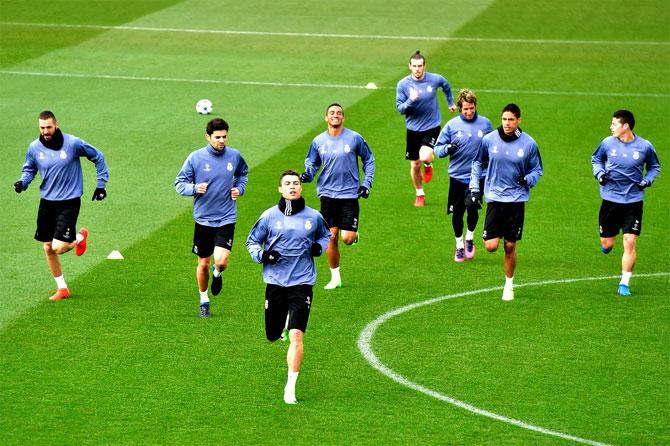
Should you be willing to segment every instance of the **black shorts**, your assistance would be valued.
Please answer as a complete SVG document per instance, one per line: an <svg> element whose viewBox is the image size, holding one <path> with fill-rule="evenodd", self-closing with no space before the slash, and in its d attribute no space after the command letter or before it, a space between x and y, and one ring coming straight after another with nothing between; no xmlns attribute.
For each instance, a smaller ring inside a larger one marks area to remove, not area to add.
<svg viewBox="0 0 670 446"><path fill-rule="evenodd" d="M467 207L468 212L475 212L479 209L481 209L481 205L472 205L472 201L470 199L469 184L465 184L451 177L450 176L450 181L447 206L447 214L456 213L463 213ZM480 191L483 191L484 179L482 178L479 182Z"/></svg>
<svg viewBox="0 0 670 446"><path fill-rule="evenodd" d="M358 199L338 199L327 197L320 197L321 205L320 211L322 215L327 223L329 228L336 227L341 230L356 232L358 230L359 218L359 206Z"/></svg>
<svg viewBox="0 0 670 446"><path fill-rule="evenodd" d="M201 258L208 258L213 254L215 246L222 247L230 251L232 248L235 228L235 224L229 224L218 227L212 227L201 225L196 222L194 230L193 243L192 252Z"/></svg>
<svg viewBox="0 0 670 446"><path fill-rule="evenodd" d="M286 323L287 316L288 314L288 329L298 329L304 333L306 330L310 312L313 295L312 285L300 285L284 287L267 283L265 297L265 325L266 337L269 341L273 342L280 338Z"/></svg>
<svg viewBox="0 0 670 446"><path fill-rule="evenodd" d="M486 217L482 235L484 240L488 240L496 238L503 238L508 241L521 241L524 221L525 202L489 202L487 205Z"/></svg>
<svg viewBox="0 0 670 446"><path fill-rule="evenodd" d="M422 146L428 146L433 148L439 136L441 130L440 126L435 127L435 128L424 131L415 131L407 129L406 138L406 152L405 159L410 160L419 160L419 151Z"/></svg>
<svg viewBox="0 0 670 446"><path fill-rule="evenodd" d="M80 197L67 200L59 201L53 201L42 199L40 201L37 219L37 227L34 238L41 242L49 242L54 239L70 243L74 242L76 238L76 225L81 203Z"/></svg>
<svg viewBox="0 0 670 446"><path fill-rule="evenodd" d="M599 212L599 226L600 236L607 238L616 236L620 230L625 234L630 234L641 235L643 208L643 201L625 204L612 202L607 200L603 200Z"/></svg>

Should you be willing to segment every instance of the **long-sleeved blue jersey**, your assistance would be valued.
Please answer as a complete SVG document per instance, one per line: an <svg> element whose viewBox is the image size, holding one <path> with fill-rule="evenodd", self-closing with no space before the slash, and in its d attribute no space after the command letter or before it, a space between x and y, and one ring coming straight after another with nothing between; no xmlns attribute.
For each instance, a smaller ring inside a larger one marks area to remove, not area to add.
<svg viewBox="0 0 670 446"><path fill-rule="evenodd" d="M435 155L441 158L447 156L447 144L458 144L458 149L450 155L450 161L448 171L449 176L464 184L468 184L470 180L472 162L478 154L483 137L492 131L492 126L490 120L486 117L475 114L472 120L467 121L462 114L449 120L441 132L434 149ZM482 178L486 173L482 172Z"/></svg>
<svg viewBox="0 0 670 446"><path fill-rule="evenodd" d="M422 80L415 80L410 74L397 83L396 94L396 107L398 112L405 115L406 128L413 131L425 131L436 127L441 126L441 114L436 93L440 89L444 92L447 102L450 107L454 105L452 92L448 81L442 76L437 74L426 72ZM410 101L410 89L414 88L419 92L418 98L414 101Z"/></svg>
<svg viewBox="0 0 670 446"><path fill-rule="evenodd" d="M325 253L331 235L327 224L319 212L307 206L302 210L292 215L285 215L277 206L273 206L262 214L251 230L246 243L248 251L255 262L261 263L262 254L264 250L274 250L280 253L280 258L276 264L263 264L263 278L266 283L285 287L299 285L314 285L316 281L316 271L314 261L311 255L311 245L317 242Z"/></svg>
<svg viewBox="0 0 670 446"><path fill-rule="evenodd" d="M80 197L83 193L83 178L80 157L85 157L95 164L97 173L97 188L105 188L109 175L106 162L102 152L74 135L63 133L63 144L60 150L50 149L43 145L39 138L32 142L28 147L22 171L21 181L25 190L39 171L42 181L39 188L42 199L53 201L67 200Z"/></svg>
<svg viewBox="0 0 670 446"><path fill-rule="evenodd" d="M212 227L218 227L235 222L237 213L236 201L231 198L231 188L238 188L241 197L244 193L248 178L248 166L238 150L227 146L222 151L218 151L209 145L193 152L188 156L176 178L175 183L176 192L184 196L194 196L193 212L194 220L199 224ZM203 194L196 194L196 185L200 183L207 183L207 191Z"/></svg>
<svg viewBox="0 0 670 446"><path fill-rule="evenodd" d="M305 174L309 183L320 168L322 169L317 181L317 195L331 198L346 199L353 199L358 197L358 187L362 185L371 190L375 169L375 162L373 154L364 138L355 131L344 128L341 134L333 137L326 131L315 137L310 146L305 161ZM363 164L364 180L360 183L359 174L358 156Z"/></svg>
<svg viewBox="0 0 670 446"><path fill-rule="evenodd" d="M605 138L596 149L591 158L594 176L598 178L603 174L607 173L609 180L606 184L600 186L600 194L603 199L618 203L630 203L642 201L644 197L644 191L638 188L637 184L644 181L651 184L660 172L660 163L655 150L650 142L636 135L631 142L624 142L613 136ZM642 170L646 165L646 173Z"/></svg>
<svg viewBox="0 0 670 446"><path fill-rule="evenodd" d="M542 163L539 149L535 141L527 134L517 129L513 137L505 137L508 141L503 140L501 134L503 129L499 128L483 138L479 154L472 163L472 167L469 188L474 191L479 191L479 180L481 176L482 169L486 168L486 179L484 185L484 192L487 202L523 202L528 201L530 194L530 189L536 185L543 173ZM518 176L524 176L528 186L518 184Z"/></svg>

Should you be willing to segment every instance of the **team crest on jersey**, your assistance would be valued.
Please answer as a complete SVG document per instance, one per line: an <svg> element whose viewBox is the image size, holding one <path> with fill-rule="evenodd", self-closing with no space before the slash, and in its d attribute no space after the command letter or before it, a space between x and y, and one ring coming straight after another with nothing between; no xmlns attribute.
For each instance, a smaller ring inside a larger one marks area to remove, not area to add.
<svg viewBox="0 0 670 446"><path fill-rule="evenodd" d="M498 147L495 145L494 144L492 151L492 153L498 153L499 151L498 152Z"/></svg>
<svg viewBox="0 0 670 446"><path fill-rule="evenodd" d="M321 145L323 146L319 146L318 151L320 154L324 154L326 151L326 150L325 146Z"/></svg>
<svg viewBox="0 0 670 446"><path fill-rule="evenodd" d="M306 220L304 225L305 229L309 231L310 229L311 231L312 225L311 220Z"/></svg>
<svg viewBox="0 0 670 446"><path fill-rule="evenodd" d="M67 158L67 153L64 151L60 151L60 158L64 160L65 159Z"/></svg>
<svg viewBox="0 0 670 446"><path fill-rule="evenodd" d="M210 172L212 170L210 164L208 163L206 163L203 170L206 172Z"/></svg>
<svg viewBox="0 0 670 446"><path fill-rule="evenodd" d="M483 131L480 129L479 128L477 135L480 138L484 137L483 136Z"/></svg>
<svg viewBox="0 0 670 446"><path fill-rule="evenodd" d="M428 85L430 86L427 86L426 91L429 93L431 93L433 90L432 86Z"/></svg>
<svg viewBox="0 0 670 446"><path fill-rule="evenodd" d="M44 152L39 152L38 159L43 160L45 159L45 155Z"/></svg>
<svg viewBox="0 0 670 446"><path fill-rule="evenodd" d="M227 165L227 169L228 171L232 171L233 170L233 166L232 163L229 162Z"/></svg>
<svg viewBox="0 0 670 446"><path fill-rule="evenodd" d="M612 149L610 153L611 156L617 156L617 152L616 149Z"/></svg>
<svg viewBox="0 0 670 446"><path fill-rule="evenodd" d="M524 155L524 150L521 148L520 147L517 151L517 156L519 157L523 157Z"/></svg>
<svg viewBox="0 0 670 446"><path fill-rule="evenodd" d="M462 138L463 134L464 133L460 130L458 131L457 132L455 136L457 137L455 138Z"/></svg>
<svg viewBox="0 0 670 446"><path fill-rule="evenodd" d="M283 225L281 221L276 221L275 225L273 226L279 230L281 230L283 227Z"/></svg>
<svg viewBox="0 0 670 446"><path fill-rule="evenodd" d="M638 160L640 156L639 152L638 151L634 151L633 154L633 159Z"/></svg>
<svg viewBox="0 0 670 446"><path fill-rule="evenodd" d="M349 145L347 144L345 144L344 147L344 153L349 153L350 151L351 150Z"/></svg>

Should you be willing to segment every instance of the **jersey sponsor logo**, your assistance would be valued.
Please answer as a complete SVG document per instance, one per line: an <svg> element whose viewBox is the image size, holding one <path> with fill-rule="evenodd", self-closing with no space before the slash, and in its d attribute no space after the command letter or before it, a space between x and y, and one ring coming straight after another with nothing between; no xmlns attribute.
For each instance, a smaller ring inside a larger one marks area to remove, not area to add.
<svg viewBox="0 0 670 446"><path fill-rule="evenodd" d="M306 230L310 231L312 227L312 223L310 219L307 219L305 222L304 226Z"/></svg>
<svg viewBox="0 0 670 446"><path fill-rule="evenodd" d="M226 167L228 171L232 171L233 170L233 166L232 163L229 162L227 165L227 167Z"/></svg>
<svg viewBox="0 0 670 446"><path fill-rule="evenodd" d="M64 160L65 159L67 158L67 154L66 152L61 150L60 153L60 158Z"/></svg>
<svg viewBox="0 0 670 446"><path fill-rule="evenodd" d="M209 163L205 163L204 169L202 169L206 172L210 172L212 170L210 165Z"/></svg>
<svg viewBox="0 0 670 446"><path fill-rule="evenodd" d="M524 152L523 148L519 148L517 151L517 155L518 157L522 157L524 156Z"/></svg>
<svg viewBox="0 0 670 446"><path fill-rule="evenodd" d="M351 150L349 145L347 144L345 144L344 147L344 153L349 153Z"/></svg>

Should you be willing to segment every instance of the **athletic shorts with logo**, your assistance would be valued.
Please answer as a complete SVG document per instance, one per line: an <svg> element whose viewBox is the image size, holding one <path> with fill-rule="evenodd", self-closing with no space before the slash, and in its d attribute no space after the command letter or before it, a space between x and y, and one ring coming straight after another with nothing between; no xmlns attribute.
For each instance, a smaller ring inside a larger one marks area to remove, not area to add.
<svg viewBox="0 0 670 446"><path fill-rule="evenodd" d="M288 315L288 329L298 329L304 333L306 330L310 312L313 295L313 287L310 285L300 285L285 287L267 283L265 295L265 325L266 337L269 341L273 342L280 338L286 324L287 317Z"/></svg>
<svg viewBox="0 0 670 446"><path fill-rule="evenodd" d="M422 146L427 146L433 148L442 129L438 126L435 128L423 131L415 131L407 129L406 138L406 152L405 159L410 160L419 160L419 151Z"/></svg>
<svg viewBox="0 0 670 446"><path fill-rule="evenodd" d="M196 222L194 230L193 243L192 252L201 258L207 258L212 255L216 246L225 248L230 251L232 248L234 238L235 224L229 224L218 227L213 227L202 225Z"/></svg>
<svg viewBox="0 0 670 446"><path fill-rule="evenodd" d="M508 241L516 241L521 240L522 236L524 222L525 202L488 202L487 207L485 221L482 235L484 240L488 240L496 238L502 238Z"/></svg>
<svg viewBox="0 0 670 446"><path fill-rule="evenodd" d="M326 222L329 228L336 227L342 230L357 232L359 223L359 206L358 199L339 199L320 196L321 206L320 211Z"/></svg>
<svg viewBox="0 0 670 446"><path fill-rule="evenodd" d="M37 219L37 227L34 238L41 242L49 242L54 239L70 243L74 242L76 238L76 225L80 209L81 199L78 197L73 199L58 201L53 201L42 199L40 201Z"/></svg>
<svg viewBox="0 0 670 446"><path fill-rule="evenodd" d="M599 212L599 228L600 236L608 238L616 236L621 231L625 234L631 234L640 235L642 227L643 201L631 203L617 203L606 200L603 200Z"/></svg>

